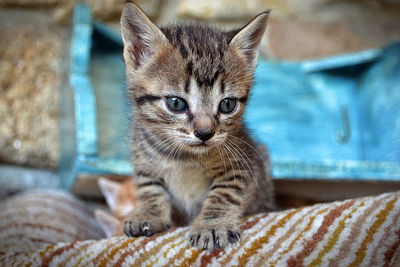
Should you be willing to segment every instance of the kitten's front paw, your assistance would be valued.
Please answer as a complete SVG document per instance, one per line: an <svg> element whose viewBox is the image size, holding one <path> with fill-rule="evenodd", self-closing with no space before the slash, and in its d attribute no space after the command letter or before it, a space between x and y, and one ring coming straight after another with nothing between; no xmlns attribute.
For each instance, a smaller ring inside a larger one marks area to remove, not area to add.
<svg viewBox="0 0 400 267"><path fill-rule="evenodd" d="M218 249L226 247L229 244L233 244L240 241L240 233L238 229L227 227L222 226L212 227L198 227L196 226L190 231L189 238L191 246L206 250Z"/></svg>
<svg viewBox="0 0 400 267"><path fill-rule="evenodd" d="M129 237L148 236L152 236L153 234L167 230L171 227L171 222L167 221L164 221L157 217L142 215L143 214L138 214L133 216L128 220L124 221L122 228L124 234Z"/></svg>

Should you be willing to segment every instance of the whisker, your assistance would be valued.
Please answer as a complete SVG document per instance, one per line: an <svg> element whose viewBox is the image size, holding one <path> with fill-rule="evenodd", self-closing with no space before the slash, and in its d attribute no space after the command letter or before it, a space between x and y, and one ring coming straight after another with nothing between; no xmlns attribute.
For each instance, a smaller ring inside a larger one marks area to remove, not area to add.
<svg viewBox="0 0 400 267"><path fill-rule="evenodd" d="M259 151L247 142L243 140L242 139L237 137L233 135L228 134L228 136L234 138L239 141L246 145L250 148L255 152L256 152L257 156L263 161L265 161L265 159L259 152Z"/></svg>
<svg viewBox="0 0 400 267"><path fill-rule="evenodd" d="M234 149L238 154L245 162L247 166L250 170L251 171L253 171L253 176L255 176L254 169L255 169L254 166L253 162L249 157L238 145L233 142L229 141L231 140L226 140L227 142L227 144L229 144L233 146L232 149ZM243 154L247 159L247 160L243 158ZM248 164L249 161L251 165L251 169L250 166ZM234 146L235 147L237 148L235 150ZM238 151L239 149L240 151L240 152Z"/></svg>
<svg viewBox="0 0 400 267"><path fill-rule="evenodd" d="M242 153L239 152L235 147L231 147L239 156L244 162L246 165L251 176L251 179L255 181L256 187L258 187L258 183L257 178L255 174L254 166L253 162L241 148L232 142L231 143L228 139L227 142L227 144L233 145L237 147ZM243 168L246 169L244 165L242 163ZM247 160L242 156L244 155L247 159ZM249 164L250 162L250 166Z"/></svg>
<svg viewBox="0 0 400 267"><path fill-rule="evenodd" d="M240 176L243 177L243 174L238 162L238 159L237 159L232 151L227 144L223 144L223 145L231 155L234 159L236 163L238 170L239 168ZM234 171L234 177L236 177L236 175ZM234 169L232 170L235 171Z"/></svg>
<svg viewBox="0 0 400 267"><path fill-rule="evenodd" d="M162 154L158 155L157 161L158 163L161 159L163 154L168 150L169 150L168 154L166 155L166 159L168 160L173 151L177 148L176 147L172 141L168 146L163 149ZM159 168L160 167L157 173L157 176L160 176L166 170L167 166L164 166L159 164ZM172 148L170 151L171 146ZM170 140L172 140L171 138Z"/></svg>
<svg viewBox="0 0 400 267"><path fill-rule="evenodd" d="M136 147L140 146L141 144L148 140L152 138L161 136L162 135L168 135L166 134L153 134L153 135L147 138L146 138L138 143L136 143L132 144Z"/></svg>
<svg viewBox="0 0 400 267"><path fill-rule="evenodd" d="M222 152L220 151L219 147L216 147L218 152L219 152L221 159L223 162L224 167L225 171L226 174L227 170L225 159L223 156Z"/></svg>
<svg viewBox="0 0 400 267"><path fill-rule="evenodd" d="M166 139L159 143L154 147L151 156L150 154L151 158L147 157L149 158L149 162L153 162L153 159L156 157L154 156L158 156L157 160L161 159L161 154L158 154L156 150L158 146L162 146L161 145L168 142L174 138L175 137L170 137Z"/></svg>
<svg viewBox="0 0 400 267"><path fill-rule="evenodd" d="M172 142L166 147L164 147L164 148L158 156L157 160L157 164L162 158L169 149L168 155L167 153L166 158L168 160L172 152L173 151L174 151L176 147L174 142ZM161 167L157 174L158 177L159 175L165 171L166 167L164 166L165 167ZM175 137L172 137L168 140L170 141L175 139ZM170 148L173 148L171 151Z"/></svg>
<svg viewBox="0 0 400 267"><path fill-rule="evenodd" d="M236 173L234 171L234 167L232 162L230 158L226 149L225 144L222 144L222 148L223 148L227 155L227 157L231 165L233 173L234 178L236 177Z"/></svg>

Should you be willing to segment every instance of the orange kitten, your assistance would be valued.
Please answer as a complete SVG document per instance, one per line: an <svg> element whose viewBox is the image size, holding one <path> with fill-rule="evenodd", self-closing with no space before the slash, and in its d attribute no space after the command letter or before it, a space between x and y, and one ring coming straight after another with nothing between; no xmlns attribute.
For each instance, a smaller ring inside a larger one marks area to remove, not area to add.
<svg viewBox="0 0 400 267"><path fill-rule="evenodd" d="M125 219L131 214L135 207L136 197L136 187L131 178L122 183L120 183L101 177L98 181L99 186L111 211L112 215L104 211L99 209L95 210L95 216L100 225L106 234L107 237L116 236L122 236L122 224Z"/></svg>

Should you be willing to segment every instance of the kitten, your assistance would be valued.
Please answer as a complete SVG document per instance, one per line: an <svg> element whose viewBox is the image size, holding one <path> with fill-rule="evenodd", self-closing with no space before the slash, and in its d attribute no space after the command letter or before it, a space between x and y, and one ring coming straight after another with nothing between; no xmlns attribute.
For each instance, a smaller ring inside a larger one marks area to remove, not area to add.
<svg viewBox="0 0 400 267"><path fill-rule="evenodd" d="M269 12L261 13L239 30L223 32L201 24L190 24L161 28L156 27L135 3L127 3L122 13L121 24L127 80L131 96L135 104L134 113L134 140L133 159L138 198L137 207L123 226L123 232L128 236L149 236L167 229L173 225L174 211L178 212L185 224L192 224L188 238L192 246L207 249L217 249L239 241L240 236L239 225L242 216L274 209L273 185L267 169L269 163L264 163L244 127L242 117L253 79L253 74L257 61L257 49L265 30Z"/></svg>
<svg viewBox="0 0 400 267"><path fill-rule="evenodd" d="M95 217L99 224L106 234L107 237L115 236L119 236L123 235L122 230L122 224L133 211L135 207L137 199L136 194L136 187L132 180L130 179L122 183L118 183L102 177L98 179L98 184L101 190L112 213L111 215L104 211L99 209L95 209Z"/></svg>

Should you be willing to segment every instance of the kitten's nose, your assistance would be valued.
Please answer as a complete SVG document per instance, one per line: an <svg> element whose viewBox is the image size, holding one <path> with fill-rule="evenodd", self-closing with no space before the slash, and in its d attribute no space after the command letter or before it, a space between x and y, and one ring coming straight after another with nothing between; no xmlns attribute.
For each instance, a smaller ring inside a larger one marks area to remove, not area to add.
<svg viewBox="0 0 400 267"><path fill-rule="evenodd" d="M214 136L215 132L213 129L209 128L208 129L196 130L194 131L194 135L200 139L205 142Z"/></svg>
<svg viewBox="0 0 400 267"><path fill-rule="evenodd" d="M198 138L204 142L208 140L214 136L215 132L215 123L211 116L209 116L205 114L198 114L194 119L194 135Z"/></svg>

